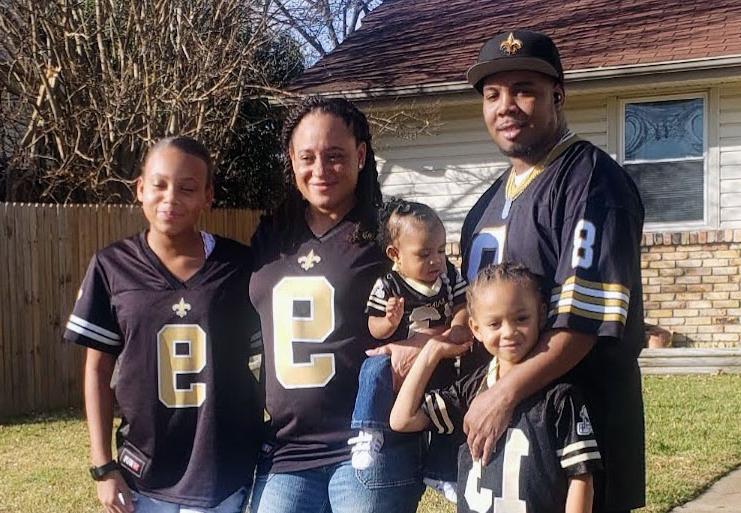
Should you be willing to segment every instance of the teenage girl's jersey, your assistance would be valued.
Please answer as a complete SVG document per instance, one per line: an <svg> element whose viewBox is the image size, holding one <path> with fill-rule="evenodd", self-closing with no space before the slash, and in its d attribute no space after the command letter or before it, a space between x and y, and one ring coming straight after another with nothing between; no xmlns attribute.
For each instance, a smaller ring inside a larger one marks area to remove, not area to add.
<svg viewBox="0 0 741 513"><path fill-rule="evenodd" d="M292 472L344 461L351 457L347 440L355 434L349 427L358 385L358 374L367 349L376 344L369 332L364 308L375 279L388 269L388 261L376 244L371 242L360 245L349 241L357 226L354 211L320 238L314 235L303 220L289 252L281 251L279 242L283 232L269 219L263 220L252 242L256 263L250 287L250 296L260 316L264 346L263 370L266 389L266 400L273 440L270 472Z"/></svg>
<svg viewBox="0 0 741 513"><path fill-rule="evenodd" d="M644 214L638 191L627 173L608 155L588 142L577 140L556 157L514 201L507 201L505 188L506 175L493 183L468 214L462 229L463 274L470 282L478 271L487 264L505 261L521 263L542 277L550 292L548 328L569 329L598 336L595 348L563 379L579 386L587 399L599 439L606 477L597 487L597 503L609 510L632 509L643 505L645 488L643 410L637 357L644 344L640 256L640 244Z"/></svg>
<svg viewBox="0 0 741 513"><path fill-rule="evenodd" d="M122 415L122 421L117 433L118 459L127 482L142 494L172 502L199 507L213 507L240 487L250 485L261 438L263 399L257 382L248 368L249 342L256 320L248 295L251 260L248 248L230 239L216 237L214 249L198 272L184 283L171 274L149 247L143 233L114 243L97 253L91 260L65 333L65 339L115 356L117 360L113 381L116 399Z"/></svg>
<svg viewBox="0 0 741 513"><path fill-rule="evenodd" d="M499 439L487 465L472 460L467 444L463 443L458 451L458 513L495 513L499 511L516 511L524 513L563 513L566 502L569 477L583 474L601 471L601 457L584 400L578 389L569 384L556 384L538 392L520 403L514 411L506 433ZM432 421L433 428L442 433L453 434L462 430L463 418L474 398L491 384L495 370L491 364L485 363L470 374L463 376L448 388L425 394L423 408Z"/></svg>

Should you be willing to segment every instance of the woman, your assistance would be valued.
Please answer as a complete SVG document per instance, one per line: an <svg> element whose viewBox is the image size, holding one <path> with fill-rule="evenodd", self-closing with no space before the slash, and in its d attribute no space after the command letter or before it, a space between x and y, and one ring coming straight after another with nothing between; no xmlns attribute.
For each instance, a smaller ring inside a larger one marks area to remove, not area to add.
<svg viewBox="0 0 741 513"><path fill-rule="evenodd" d="M283 144L289 163L285 174L290 185L287 199L272 219L264 219L251 244L255 253L255 273L250 284L250 296L260 316L265 347L264 370L271 439L264 449L256 480L252 506L255 513L380 512L414 512L423 488L420 475L421 441L418 435L399 435L386 441L373 469L355 471L351 465L347 440L353 436L350 426L359 369L372 342L364 312L367 297L377 276L387 269L387 260L374 241L378 230L377 211L382 201L368 123L364 115L347 100L314 97L304 100L288 117L283 128Z"/></svg>
<svg viewBox="0 0 741 513"><path fill-rule="evenodd" d="M262 394L247 367L248 349L243 342L255 328L246 294L250 273L249 249L240 243L197 230L198 219L213 199L213 164L208 151L200 142L184 137L164 138L149 151L135 188L149 227L145 232L116 242L95 254L90 264L64 335L67 339L87 347L85 370L85 404L91 443L92 477L96 482L97 494L107 513L177 513L182 510L207 513L239 513L248 494L261 437ZM111 440L114 394L123 417L117 433L117 461L112 458Z"/></svg>

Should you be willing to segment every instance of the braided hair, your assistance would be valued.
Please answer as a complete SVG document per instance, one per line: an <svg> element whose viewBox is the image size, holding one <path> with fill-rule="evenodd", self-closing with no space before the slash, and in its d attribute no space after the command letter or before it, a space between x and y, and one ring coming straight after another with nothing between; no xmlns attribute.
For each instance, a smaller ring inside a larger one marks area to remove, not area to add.
<svg viewBox="0 0 741 513"><path fill-rule="evenodd" d="M543 288L543 282L540 276L532 272L525 265L518 263L506 261L500 264L494 264L486 266L479 271L474 280L470 283L466 292L467 307L469 316L473 316L473 306L476 296L482 292L480 290L496 282L504 282L515 283L531 290L536 293L541 301L546 302L546 292Z"/></svg>
<svg viewBox="0 0 741 513"><path fill-rule="evenodd" d="M366 143L366 156L364 164L359 173L355 193L358 216L358 224L350 239L352 243L363 245L374 242L378 232L378 220L377 211L382 205L382 197L374 152L371 143L372 136L366 116L351 102L343 98L335 98L311 96L304 99L289 112L284 122L281 137L285 163L284 170L284 181L287 192L286 197L277 210L275 216L277 223L284 230L281 239L285 245L292 246L296 240L297 220L304 216L306 201L298 190L290 157L290 150L293 133L305 116L317 112L330 114L342 120L351 131L357 144Z"/></svg>

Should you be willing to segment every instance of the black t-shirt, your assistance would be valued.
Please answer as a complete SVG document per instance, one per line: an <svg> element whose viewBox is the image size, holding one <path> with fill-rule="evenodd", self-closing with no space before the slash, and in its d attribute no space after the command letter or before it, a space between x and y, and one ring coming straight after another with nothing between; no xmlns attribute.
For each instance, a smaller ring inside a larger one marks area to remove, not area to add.
<svg viewBox="0 0 741 513"><path fill-rule="evenodd" d="M249 248L229 239L216 237L214 249L198 272L184 284L172 275L149 247L143 233L114 243L97 253L91 260L65 333L65 339L116 356L115 395L123 418L117 433L118 457L128 484L143 494L173 502L200 507L212 507L251 481L262 434L263 395L247 364L250 350L249 339L256 323L256 316L249 303L248 288L251 266Z"/></svg>
<svg viewBox="0 0 741 513"><path fill-rule="evenodd" d="M563 379L577 385L583 390L592 414L606 472L605 482L597 487L596 504L604 504L609 511L641 507L645 501L644 431L640 374L636 359L644 344L640 249L644 212L638 191L627 173L608 155L587 141L578 141L553 160L514 201L506 213L505 176L497 180L482 196L466 217L462 231L463 274L470 282L480 268L488 264L509 261L521 263L542 276L551 291L548 324L549 328L565 328L599 336L594 349Z"/></svg>
<svg viewBox="0 0 741 513"><path fill-rule="evenodd" d="M352 211L327 233L319 237L315 236L302 218L289 250L282 250L281 238L286 233L269 218L264 219L253 238L256 266L250 286L250 295L260 316L264 346L263 370L266 389L266 399L272 437L271 472L293 472L349 460L350 450L346 441L356 433L349 428L358 386L358 375L366 350L377 344L369 332L364 310L369 293L377 277L388 270L388 260L373 241L362 244L350 242L357 225L356 212Z"/></svg>
<svg viewBox="0 0 741 513"><path fill-rule="evenodd" d="M460 446L458 458L458 513L478 512L517 511L539 513L563 513L566 502L569 477L588 473L593 474L601 469L601 456L591 425L586 405L578 389L568 384L557 384L538 392L520 403L514 411L506 433L499 440L486 466L472 460L468 447L465 443ZM423 408L438 431L451 435L461 431L463 418L474 398L488 387L488 378L494 374L493 364L485 363L474 371L462 377L446 389L425 393Z"/></svg>

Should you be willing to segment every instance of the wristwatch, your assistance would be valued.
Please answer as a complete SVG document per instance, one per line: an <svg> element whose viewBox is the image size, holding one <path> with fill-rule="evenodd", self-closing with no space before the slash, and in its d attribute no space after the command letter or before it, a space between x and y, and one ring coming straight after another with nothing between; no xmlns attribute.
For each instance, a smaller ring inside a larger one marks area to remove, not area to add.
<svg viewBox="0 0 741 513"><path fill-rule="evenodd" d="M99 466L93 466L88 469L93 480L98 481L102 480L105 476L114 471L119 470L119 465L114 459L103 465Z"/></svg>

